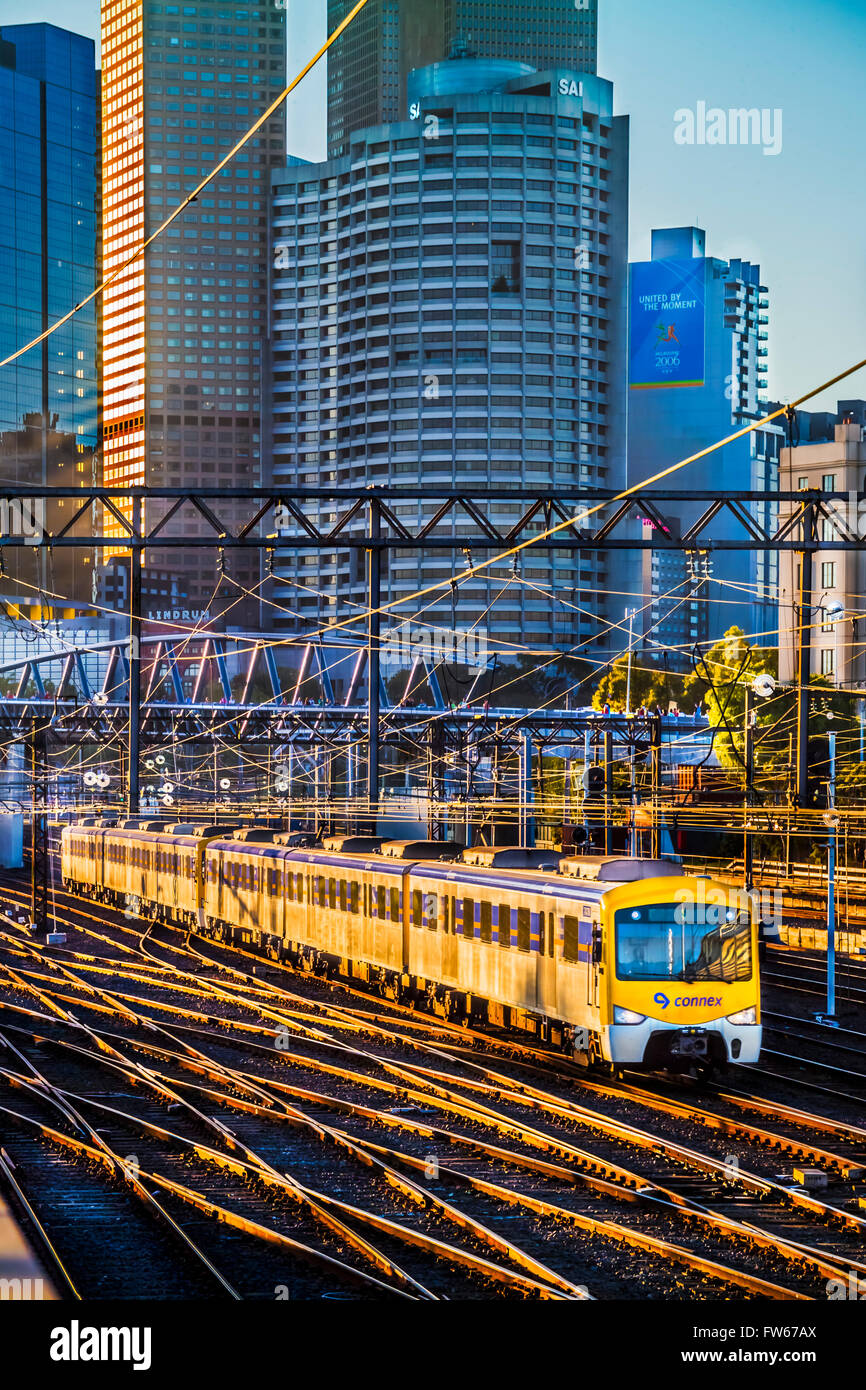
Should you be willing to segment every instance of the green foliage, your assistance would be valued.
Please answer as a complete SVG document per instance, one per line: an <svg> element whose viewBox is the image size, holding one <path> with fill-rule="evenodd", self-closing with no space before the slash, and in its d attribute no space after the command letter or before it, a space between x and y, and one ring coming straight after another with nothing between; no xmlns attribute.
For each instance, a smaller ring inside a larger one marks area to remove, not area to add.
<svg viewBox="0 0 866 1390"><path fill-rule="evenodd" d="M775 649L750 646L741 628L733 625L721 639L712 645L697 662L694 672L686 679L686 700L703 705L711 726L719 730L714 742L714 749L722 766L729 769L743 769L746 689L759 674L768 674L776 678L778 673L778 654ZM767 728L769 739L759 737L756 741L756 765L782 750L774 730L780 721L785 727L784 746L787 750L787 719L792 698L790 692L778 692L768 700L752 697L757 726Z"/></svg>
<svg viewBox="0 0 866 1390"><path fill-rule="evenodd" d="M630 695L630 706L632 712L643 704L653 713L658 706L665 713L672 702L684 711L691 712L691 708L685 696L685 677L678 673L646 667L641 664L642 658L633 653L632 660ZM594 693L592 702L595 709L600 710L608 703L613 711L625 711L628 686L628 655L616 659L602 677Z"/></svg>

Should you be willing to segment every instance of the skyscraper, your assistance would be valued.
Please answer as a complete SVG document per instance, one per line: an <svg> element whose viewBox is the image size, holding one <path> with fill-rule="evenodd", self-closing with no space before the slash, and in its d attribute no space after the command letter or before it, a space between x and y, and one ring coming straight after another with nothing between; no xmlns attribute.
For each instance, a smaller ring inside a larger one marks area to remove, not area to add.
<svg viewBox="0 0 866 1390"><path fill-rule="evenodd" d="M279 112L147 253L132 264L105 294L103 313L104 478L107 484L124 482L160 485L258 485L261 475L261 365L267 314L267 213L269 168L285 163L284 122ZM268 0L202 0L189 5L155 3L151 0L102 0L103 101L103 224L105 273L114 271L235 143L285 85L284 10ZM151 550L147 565L175 573L193 611L206 610L215 585L214 566L198 554ZM247 589L258 577L258 561L234 559L231 574ZM231 617L251 620L255 610L234 607ZM194 532L199 523L185 515L184 533Z"/></svg>
<svg viewBox="0 0 866 1390"><path fill-rule="evenodd" d="M625 476L625 310L627 267L628 119L614 116L612 84L563 69L537 73L524 63L463 58L415 72L409 93L419 118L356 132L344 158L274 173L275 282L272 308L274 477L313 486L326 482L526 488L621 486ZM493 605L482 624L498 641L567 649L597 635L607 572L602 556L565 551L528 558L527 583L498 576L483 572L455 595L458 624L466 627ZM299 577L287 558L284 573L303 581L290 606L303 619L334 617L336 603L364 602L364 575L357 556L329 553L308 557ZM463 557L432 549L425 555L409 547L391 555L387 578L389 598L411 594L422 584L448 578ZM397 505L397 514L420 526L439 509L431 502ZM461 513L456 528L470 546L479 523ZM490 516L501 525L512 504L494 501ZM436 620L451 625L451 597L447 592ZM583 606L575 591L583 585L592 596Z"/></svg>
<svg viewBox="0 0 866 1390"><path fill-rule="evenodd" d="M457 48L482 57L524 61L537 69L564 67L593 75L597 69L597 0L532 0L531 4L514 0L370 0L330 51L328 62L328 158L345 155L350 135L356 130L405 118L408 113L406 95L409 72L447 58ZM351 10L356 0L328 0L328 28L331 33Z"/></svg>
<svg viewBox="0 0 866 1390"><path fill-rule="evenodd" d="M689 227L653 230L651 260L631 265L628 443L629 483L633 484L724 437L765 413L769 299L758 266L735 258L729 262L705 255L705 231ZM776 556L771 552L716 552L710 561L661 546L644 554L644 629L652 628L648 656L675 666L686 663L693 642L713 640L736 622L770 645L775 624ZM777 486L781 429L773 423L688 466L671 484L690 493L769 491ZM684 531L710 503L659 504L674 528ZM722 511L711 534L742 539L742 525ZM743 504L767 527L773 522L771 503Z"/></svg>
<svg viewBox="0 0 866 1390"><path fill-rule="evenodd" d="M95 288L97 260L97 79L93 41L48 24L0 26L0 358L37 336ZM0 373L0 478L17 482L69 486L90 485L97 437L97 341L95 304L90 304L65 326ZM78 600L89 596L85 568L66 552L57 554L53 587ZM5 551L7 574L0 583L7 596L17 580L46 587L48 575L37 576L37 552ZM24 588L20 596L31 612L42 605L37 590ZM45 519L54 530L63 513Z"/></svg>

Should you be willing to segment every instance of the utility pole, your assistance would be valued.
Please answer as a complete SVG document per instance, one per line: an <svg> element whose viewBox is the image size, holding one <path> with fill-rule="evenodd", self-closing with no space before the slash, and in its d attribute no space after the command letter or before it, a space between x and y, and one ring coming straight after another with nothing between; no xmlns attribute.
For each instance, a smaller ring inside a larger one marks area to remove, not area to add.
<svg viewBox="0 0 866 1390"><path fill-rule="evenodd" d="M836 951L835 932L836 924L835 901L836 853L836 834L837 820L835 808L836 800L836 734L831 732L828 736L829 760L828 808L825 819L828 829L828 882L827 905L827 1003L826 1014L819 1016L819 1021L834 1026L839 1026L835 1016L836 988Z"/></svg>
<svg viewBox="0 0 866 1390"><path fill-rule="evenodd" d="M142 554L144 527L144 501L139 495L132 498L132 535L130 541L130 589L128 723L128 814L132 816L138 813L140 806L139 777L141 702L141 654L142 576Z"/></svg>
<svg viewBox="0 0 866 1390"><path fill-rule="evenodd" d="M380 789L380 669L381 591L381 550L378 543L381 535L381 515L377 502L371 498L369 514L369 538L372 543L368 551L368 724L368 777L367 794L372 834L376 833L378 822L378 808Z"/></svg>
<svg viewBox="0 0 866 1390"><path fill-rule="evenodd" d="M533 767L533 750L532 737L530 731L525 731L523 735L521 765L520 812L521 832L520 839L524 847L533 848L535 844L535 817L532 813L533 791L532 775Z"/></svg>
<svg viewBox="0 0 866 1390"><path fill-rule="evenodd" d="M630 725L628 729L629 745L629 767L630 811L629 853L631 857L638 857L638 831L636 822L637 798L635 756L635 741L636 733L634 725Z"/></svg>
<svg viewBox="0 0 866 1390"><path fill-rule="evenodd" d="M744 797L744 863L745 889L747 893L752 892L753 882L753 835L750 816L753 798L754 764L754 730L751 686L747 684L745 688L744 774L745 778Z"/></svg>
<svg viewBox="0 0 866 1390"><path fill-rule="evenodd" d="M583 782L584 789L583 802L583 816L584 844L589 852L592 848L589 821L587 810L587 774L592 761L592 752L591 745L592 735L588 728L584 733L584 749Z"/></svg>
<svg viewBox="0 0 866 1390"><path fill-rule="evenodd" d="M604 775L604 799L605 821L604 836L605 854L609 856L612 852L613 841L611 820L613 811L613 774L614 770L613 759L613 732L609 729L605 729L603 737Z"/></svg>
<svg viewBox="0 0 866 1390"><path fill-rule="evenodd" d="M632 659L633 622L637 610L633 608L625 609L625 616L629 621L628 644L627 677L626 699L625 714L627 720L630 716L630 703Z"/></svg>
<svg viewBox="0 0 866 1390"><path fill-rule="evenodd" d="M793 810L793 803L790 775L790 771L793 767L793 734L790 733L788 743L788 766L789 772L787 783L786 829L785 840L785 879L787 880L790 874L791 858L791 826Z"/></svg>
<svg viewBox="0 0 866 1390"><path fill-rule="evenodd" d="M31 920L36 930L42 933L48 932L48 889L49 859L47 825L47 722L34 718L31 723L30 755L31 797Z"/></svg>
<svg viewBox="0 0 866 1390"><path fill-rule="evenodd" d="M662 721L660 715L654 715L650 721L651 733L651 763L652 809L651 854L654 859L660 857L660 828L659 824L662 762Z"/></svg>
<svg viewBox="0 0 866 1390"><path fill-rule="evenodd" d="M802 523L802 539L805 547L799 554L800 562L799 606L797 618L797 649L798 653L797 672L798 689L797 696L797 804L800 809L808 805L808 742L809 720L809 687L811 676L811 635L813 554L811 548L805 548L814 540L815 520L815 511L813 503L806 503Z"/></svg>

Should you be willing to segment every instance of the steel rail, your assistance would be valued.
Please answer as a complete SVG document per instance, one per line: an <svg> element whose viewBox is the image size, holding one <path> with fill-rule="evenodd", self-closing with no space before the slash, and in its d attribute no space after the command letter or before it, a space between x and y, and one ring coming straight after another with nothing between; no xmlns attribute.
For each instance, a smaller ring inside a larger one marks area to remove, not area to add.
<svg viewBox="0 0 866 1390"><path fill-rule="evenodd" d="M412 1297L402 1291L384 1283L363 1271L346 1264L328 1255L278 1232L273 1232L274 1242L283 1245L305 1260L322 1265L346 1279L400 1297ZM42 1121L0 1105L0 1113L27 1126L37 1129L49 1142L71 1149L79 1156L100 1162L112 1171L109 1157L104 1150L54 1129ZM178 1195L183 1193L189 1202L236 1229L241 1229L251 1233L256 1225L197 1194L157 1175L141 1171L146 1180ZM259 1227L257 1233L263 1239L270 1239L267 1228ZM201 1258L207 1262L207 1256Z"/></svg>
<svg viewBox="0 0 866 1390"><path fill-rule="evenodd" d="M29 1227L35 1233L39 1248L46 1257L54 1274L58 1276L61 1288L75 1301L81 1301L81 1295L58 1251L15 1174L15 1165L5 1149L0 1148L0 1180L24 1214Z"/></svg>
<svg viewBox="0 0 866 1390"><path fill-rule="evenodd" d="M715 1229L772 1249L791 1259L793 1248L790 1244L759 1230L753 1232L747 1227L696 1209L679 1206L678 1215L710 1222ZM480 1146L476 1141L439 1131L440 1137L462 1142L473 1148L481 1147L496 1157L528 1166L524 1157L509 1151L497 1150L490 1146ZM583 1176L536 1161L530 1166L535 1170L566 1177L571 1182L580 1181ZM385 1113L381 1118L384 1122L417 1131L422 1128L425 1133L432 1133L429 1126L420 1127ZM801 1247L793 1254L801 1263L805 1260L815 1266L820 1259L819 1253L810 1251L808 1247ZM354 1113L377 1114L346 1102L333 1102L335 1107ZM839 1266L820 1261L820 1271L828 1277L836 1277L839 1273ZM645 1204L650 1200L648 1190L644 1187L638 1195ZM681 1203L683 1199L674 1194L669 1194L675 1202ZM848 1268L851 1263L843 1258L838 1262ZM242 1108L250 1108L243 1102L234 1101ZM216 1094L209 1093L211 1099L221 1099ZM604 1190L611 1192L610 1184L604 1184ZM229 1098L223 1097L224 1102L233 1103ZM621 1189L617 1195L623 1196Z"/></svg>
<svg viewBox="0 0 866 1390"><path fill-rule="evenodd" d="M840 1215L844 1216L846 1214L844 1213L840 1213ZM364 1079L360 1079L360 1077L359 1076L359 1080L362 1080ZM788 1191L786 1190L780 1190L783 1191Z"/></svg>

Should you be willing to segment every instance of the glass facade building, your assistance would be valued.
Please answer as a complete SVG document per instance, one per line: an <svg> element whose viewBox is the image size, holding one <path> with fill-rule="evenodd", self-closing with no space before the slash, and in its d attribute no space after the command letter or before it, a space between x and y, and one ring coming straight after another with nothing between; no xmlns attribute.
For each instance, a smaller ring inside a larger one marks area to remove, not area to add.
<svg viewBox="0 0 866 1390"><path fill-rule="evenodd" d="M371 0L331 49L328 60L328 154L331 159L347 153L349 136L356 130L406 118L408 114L407 85L410 72L445 59L459 48L481 57L524 61L537 69L564 67L595 74L597 59L597 0L533 0L532 4L513 0ZM332 32L353 8L354 0L328 0L328 33Z"/></svg>
<svg viewBox="0 0 866 1390"><path fill-rule="evenodd" d="M651 260L631 265L631 326L629 412L629 483L634 483L736 431L766 412L769 302L767 287L760 282L760 267L739 259L725 261L705 255L705 232L697 227L653 230ZM776 619L777 556L770 552L717 552L708 560L661 548L643 553L644 627L653 627L646 655L656 662L688 667L692 644L715 639L734 623L759 635L758 644L772 645ZM779 452L784 432L773 423L688 466L670 485L695 493L771 491L778 487ZM712 502L660 506L681 533ZM710 534L742 539L742 525L721 513ZM744 504L764 526L773 528L776 503ZM641 343L641 293L649 295L649 326L655 338L648 345Z"/></svg>
<svg viewBox="0 0 866 1390"><path fill-rule="evenodd" d="M442 483L451 486L551 487L620 486L625 478L625 291L627 275L628 120L613 116L611 83L560 69L538 74L523 64L465 58L417 75L412 86L419 118L357 132L346 157L273 175L274 292L272 305L274 477L304 484ZM606 566L596 553L530 554L521 578L504 586L501 573L478 575L455 596L458 619L465 626L493 604L483 626L502 642L570 648L597 635L603 612ZM335 603L364 602L363 559L330 552L302 559L295 608L309 621L335 616ZM408 549L392 552L385 586L390 600L450 575L463 557ZM438 503L394 507L415 525L432 518ZM470 545L479 523L463 513L456 529ZM494 522L514 512L509 503L491 503ZM450 594L436 619L452 624ZM295 578L294 558L285 557L283 573Z"/></svg>
<svg viewBox="0 0 866 1390"><path fill-rule="evenodd" d="M95 289L97 264L97 79L93 41L48 24L0 25L0 356L4 357L38 335ZM0 479L66 486L91 483L98 422L96 305L90 304L46 341L0 371ZM46 574L38 576L35 552L7 551L6 593L16 578L45 586ZM56 587L72 597L83 566L73 565L68 554L57 560ZM26 588L21 597L31 614L43 601Z"/></svg>
<svg viewBox="0 0 866 1390"><path fill-rule="evenodd" d="M125 481L171 486L258 485L263 481L261 447L262 367L267 316L269 169L286 163L284 121L278 113L234 158L218 178L106 292L103 315L104 407L104 474L106 483ZM176 206L225 155L286 84L285 10L266 0L202 0L190 5L157 3L153 0L102 0L104 271L112 272L157 229ZM185 606L198 613L207 610L216 582L212 561L154 548L146 558L150 569L175 575ZM239 556L230 567L231 576L247 588L259 579L258 560ZM255 603L233 607L233 620L254 621ZM184 515L185 535L202 524Z"/></svg>

